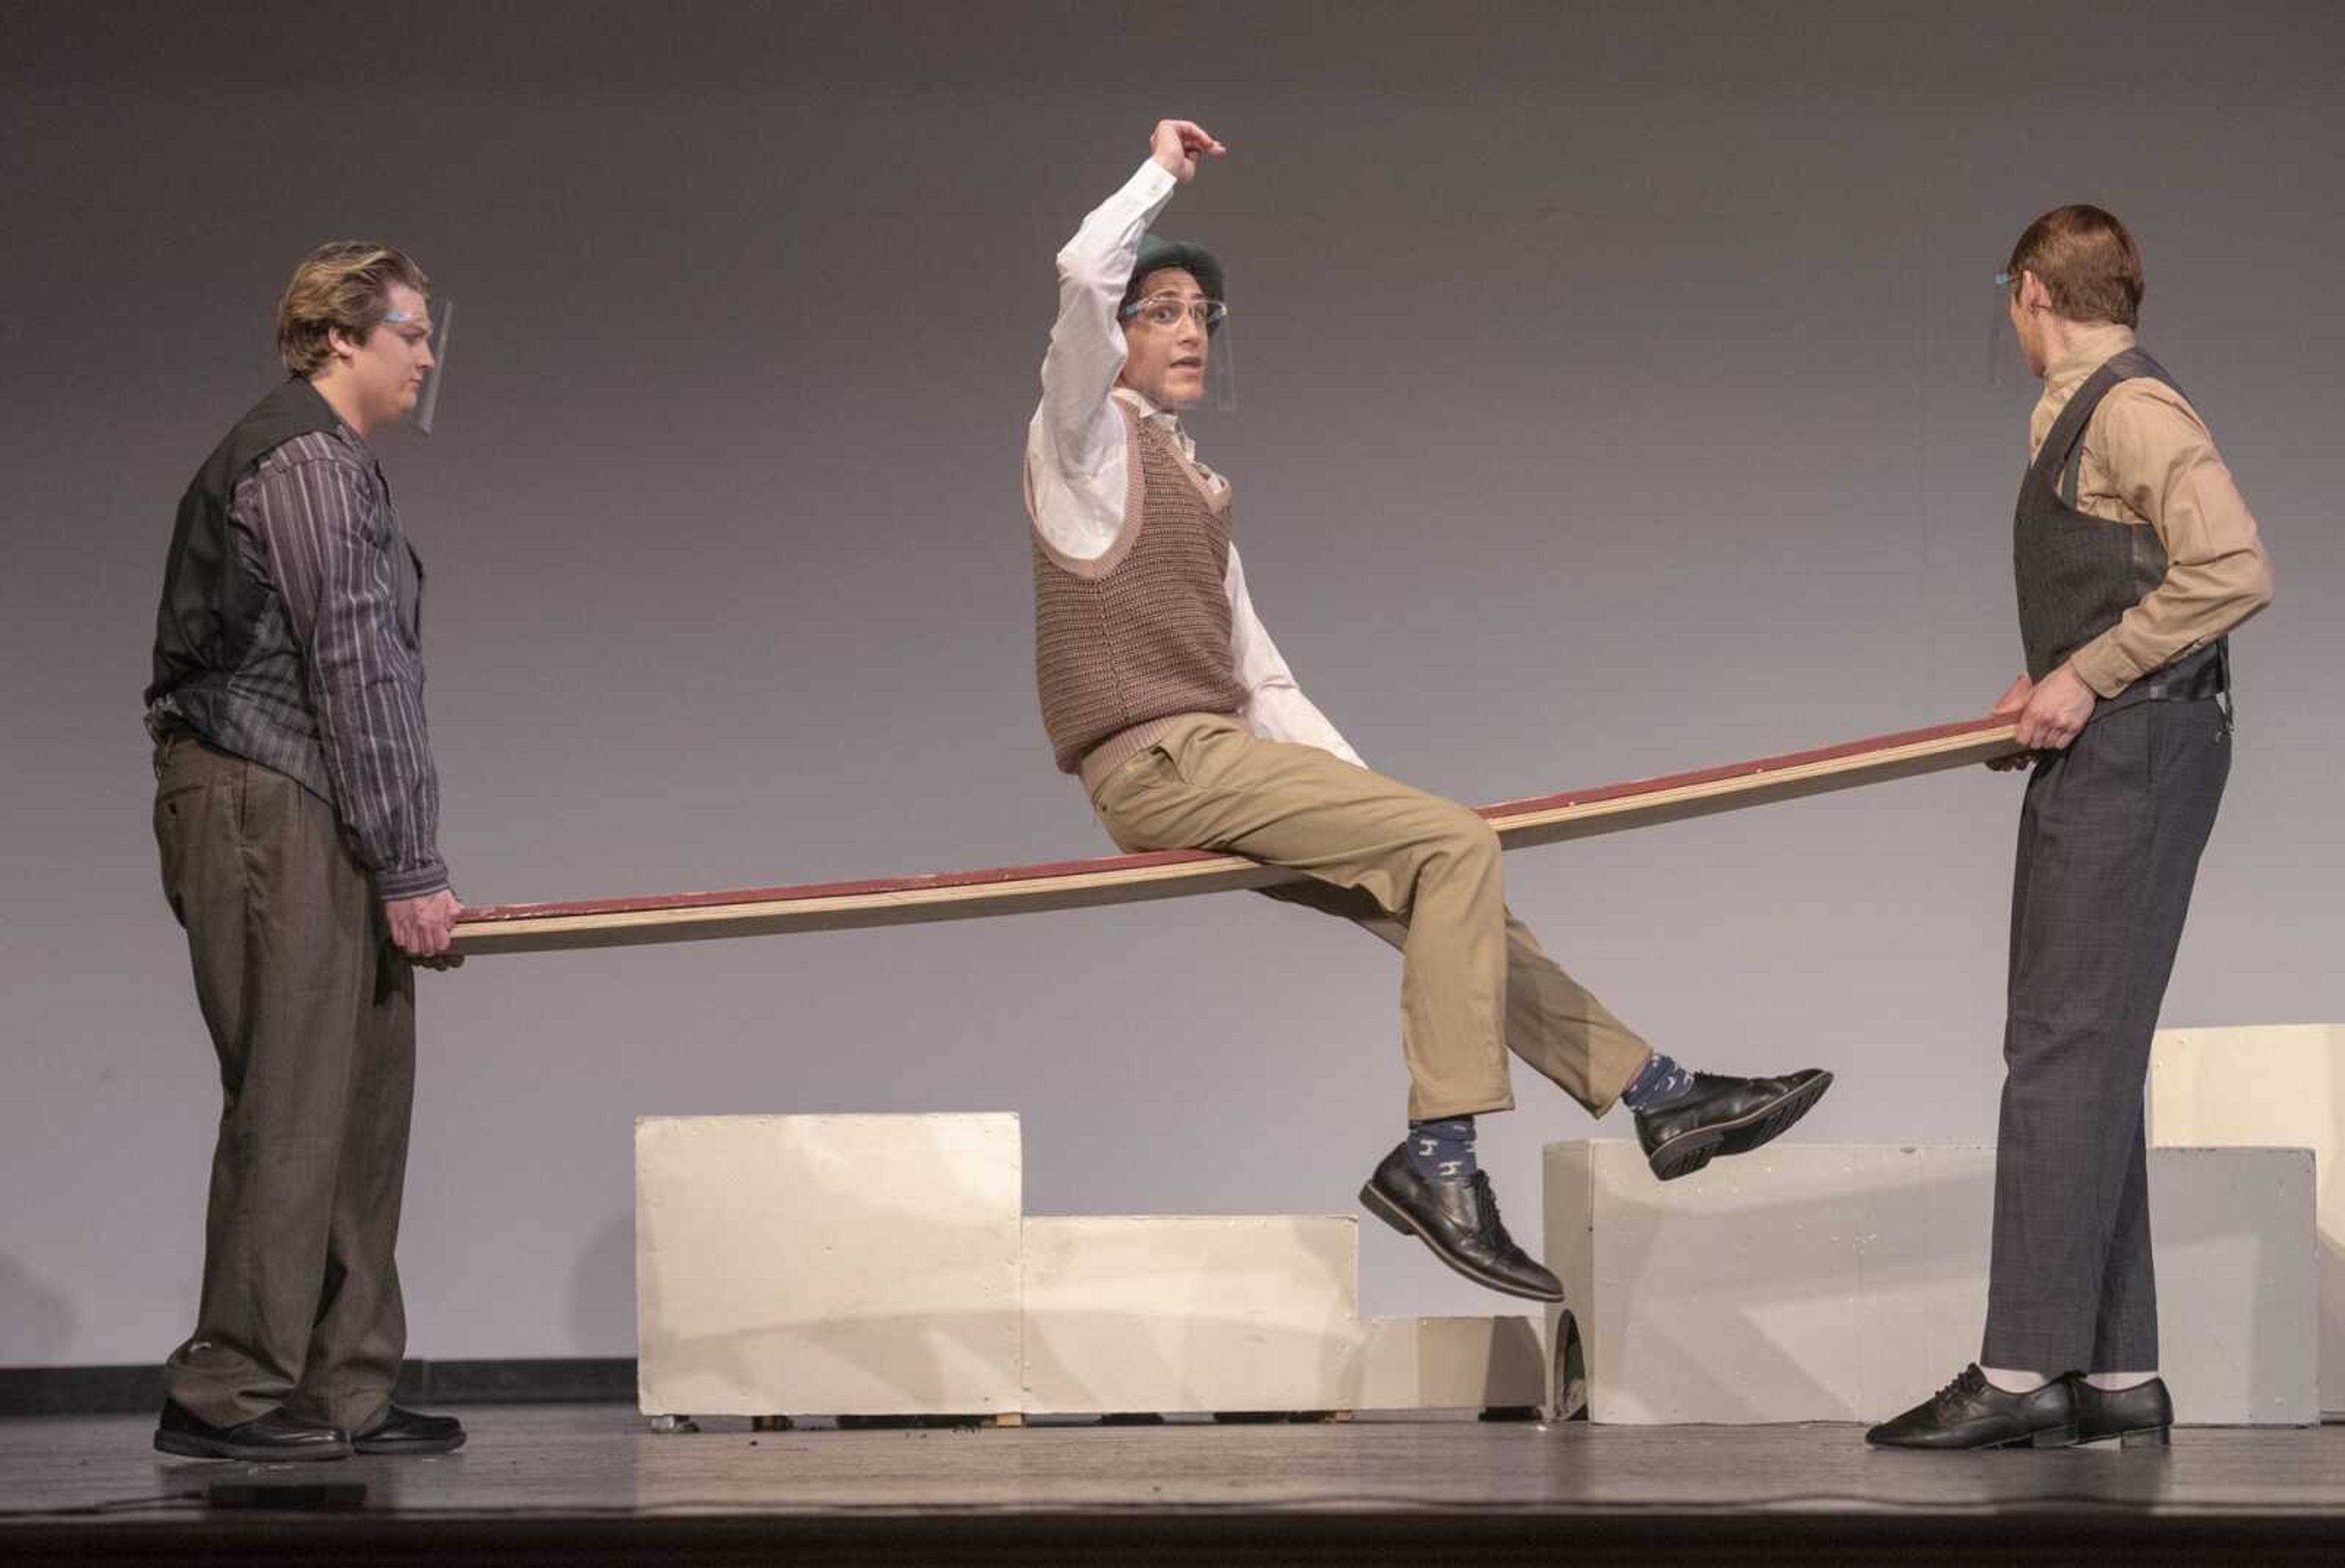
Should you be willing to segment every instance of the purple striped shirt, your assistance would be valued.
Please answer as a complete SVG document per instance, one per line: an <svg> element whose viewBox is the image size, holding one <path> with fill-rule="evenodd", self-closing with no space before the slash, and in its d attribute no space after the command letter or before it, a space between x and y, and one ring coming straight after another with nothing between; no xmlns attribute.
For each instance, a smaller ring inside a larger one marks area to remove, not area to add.
<svg viewBox="0 0 2345 1568"><path fill-rule="evenodd" d="M401 530L388 484L364 441L347 426L296 437L275 449L235 489L232 510L240 548L255 549L262 558L252 562L278 592L241 674L235 693L259 710L262 742L252 759L282 769L314 788L321 782L381 898L419 897L450 885L437 844L439 790L424 714L421 630L421 566ZM325 778L310 778L321 757Z"/></svg>

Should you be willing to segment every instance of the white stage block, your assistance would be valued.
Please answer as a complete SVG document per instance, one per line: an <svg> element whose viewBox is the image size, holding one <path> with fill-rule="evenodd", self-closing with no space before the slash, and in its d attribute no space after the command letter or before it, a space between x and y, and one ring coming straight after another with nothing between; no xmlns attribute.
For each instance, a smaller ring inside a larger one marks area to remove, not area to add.
<svg viewBox="0 0 2345 1568"><path fill-rule="evenodd" d="M2345 1418L2345 1025L2167 1029L2153 1038L2148 1110L2153 1144L2208 1147L2261 1146L2309 1148L2318 1162L2317 1217L2321 1327L2320 1351L2321 1408L2330 1419Z"/></svg>
<svg viewBox="0 0 2345 1568"><path fill-rule="evenodd" d="M1349 1216L1034 1218L1025 1221L1025 1411L1036 1414L1334 1410L1346 1407L1346 1381L1357 1355L1357 1223Z"/></svg>
<svg viewBox="0 0 2345 1568"><path fill-rule="evenodd" d="M2316 1246L2317 1169L2310 1150L2281 1148L2152 1148L2148 1163L2165 1374L2184 1424L2309 1425L2320 1421L2320 1293Z"/></svg>
<svg viewBox="0 0 2345 1568"><path fill-rule="evenodd" d="M1005 1115L643 1117L636 1123L636 1242L640 1408L654 1414L998 1413L1020 1409L1021 1164L1018 1118Z"/></svg>
<svg viewBox="0 0 2345 1568"><path fill-rule="evenodd" d="M1978 1354L1985 1307L1995 1154L1988 1148L1794 1145L1761 1149L1669 1185L1656 1182L1634 1143L1608 1140L1549 1145L1546 1152L1546 1259L1566 1283L1570 1324L1553 1327L1549 1342L1562 1346L1577 1331L1592 1420L1621 1423L1878 1421L1926 1396ZM2299 1424L2317 1419L2311 1161L2301 1150L2161 1148L2151 1155L2152 1226L2157 1239L2165 1374L2188 1424Z"/></svg>
<svg viewBox="0 0 2345 1568"><path fill-rule="evenodd" d="M1346 1383L1344 1408L1364 1411L1533 1409L1546 1405L1546 1359L1537 1326L1524 1317L1402 1318L1369 1318L1361 1326L1355 1371Z"/></svg>

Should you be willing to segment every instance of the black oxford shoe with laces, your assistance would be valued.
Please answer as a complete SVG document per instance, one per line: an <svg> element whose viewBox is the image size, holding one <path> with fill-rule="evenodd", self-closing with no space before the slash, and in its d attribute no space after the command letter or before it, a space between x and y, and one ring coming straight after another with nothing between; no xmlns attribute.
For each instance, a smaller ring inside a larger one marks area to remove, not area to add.
<svg viewBox="0 0 2345 1568"><path fill-rule="evenodd" d="M1639 1138L1656 1177L1666 1182L1702 1169L1715 1156L1747 1153L1772 1140L1801 1119L1822 1097L1833 1081L1831 1072L1807 1069L1780 1077L1738 1077L1696 1072L1692 1089L1671 1102L1635 1113Z"/></svg>
<svg viewBox="0 0 2345 1568"><path fill-rule="evenodd" d="M1873 1446L1938 1451L1960 1451L2019 1447L2062 1448L2078 1441L2076 1411L2070 1380L2056 1378L2035 1391L2017 1395L1994 1387L1974 1362L1928 1401L1867 1431L1866 1442Z"/></svg>
<svg viewBox="0 0 2345 1568"><path fill-rule="evenodd" d="M1565 1291L1555 1275L1516 1245L1504 1228L1488 1179L1482 1171L1467 1179L1428 1179L1419 1174L1404 1143L1384 1158L1359 1194L1362 1206L1400 1232L1419 1237L1443 1263L1487 1288L1514 1296L1545 1301L1562 1301Z"/></svg>

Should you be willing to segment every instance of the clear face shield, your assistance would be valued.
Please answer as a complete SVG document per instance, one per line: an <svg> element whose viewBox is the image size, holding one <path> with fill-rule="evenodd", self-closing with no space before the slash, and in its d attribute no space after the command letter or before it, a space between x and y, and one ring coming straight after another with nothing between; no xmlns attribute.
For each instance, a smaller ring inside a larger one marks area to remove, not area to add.
<svg viewBox="0 0 2345 1568"><path fill-rule="evenodd" d="M1985 368L1985 384L1993 388L2021 385L2033 379L2025 361L2012 317L2011 304L2017 279L2010 273L1999 272L1995 275L1995 291L1988 324Z"/></svg>
<svg viewBox="0 0 2345 1568"><path fill-rule="evenodd" d="M444 379L449 339L453 318L453 300L437 298L431 305L432 329L430 346L433 365L425 374L408 423L426 437L432 433L440 391ZM411 319L407 311L394 310L388 313L386 319L396 324Z"/></svg>
<svg viewBox="0 0 2345 1568"><path fill-rule="evenodd" d="M1120 314L1129 349L1135 329L1169 339L1179 331L1184 316L1203 329L1203 341L1196 352L1203 355L1202 368L1190 363L1193 356L1175 343L1160 377L1162 397L1155 400L1183 412L1199 410L1233 413L1237 405L1234 363L1226 302L1197 296L1165 292L1150 295L1123 307Z"/></svg>
<svg viewBox="0 0 2345 1568"><path fill-rule="evenodd" d="M1232 339L1225 315L1212 330L1204 382L1204 392L1198 406L1221 413L1235 412L1237 405L1236 377Z"/></svg>

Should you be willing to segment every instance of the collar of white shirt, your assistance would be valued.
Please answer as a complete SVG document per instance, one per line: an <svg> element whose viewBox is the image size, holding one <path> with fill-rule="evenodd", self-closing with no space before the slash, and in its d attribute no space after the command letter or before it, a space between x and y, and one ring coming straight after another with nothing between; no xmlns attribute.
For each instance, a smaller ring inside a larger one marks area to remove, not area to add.
<svg viewBox="0 0 2345 1568"><path fill-rule="evenodd" d="M1111 395L1133 408L1139 416L1173 441L1183 457L1206 483L1210 491L1217 494L1227 488L1229 481L1198 459L1194 441L1181 423L1176 411L1157 407L1143 394L1127 385L1118 385Z"/></svg>

